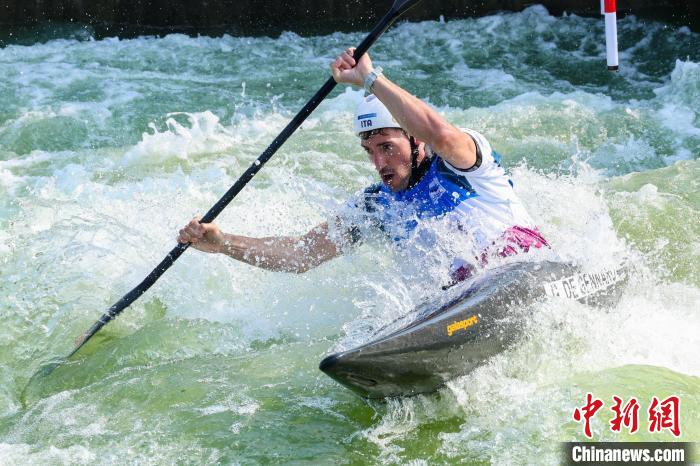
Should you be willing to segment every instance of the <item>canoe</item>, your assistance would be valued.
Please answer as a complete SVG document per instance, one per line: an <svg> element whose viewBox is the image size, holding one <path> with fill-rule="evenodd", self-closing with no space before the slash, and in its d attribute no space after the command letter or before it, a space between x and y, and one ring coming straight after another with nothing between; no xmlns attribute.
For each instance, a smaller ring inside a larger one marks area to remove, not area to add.
<svg viewBox="0 0 700 466"><path fill-rule="evenodd" d="M379 398L414 395L434 391L450 380L468 373L515 342L535 308L534 304L546 299L569 299L596 306L614 306L618 301L630 272L626 266L583 273L572 264L550 261L538 262L517 262L488 270L471 281L461 283L446 291L438 302L425 303L417 309L376 332L370 342L349 350L329 355L320 362L320 370L364 398Z"/></svg>

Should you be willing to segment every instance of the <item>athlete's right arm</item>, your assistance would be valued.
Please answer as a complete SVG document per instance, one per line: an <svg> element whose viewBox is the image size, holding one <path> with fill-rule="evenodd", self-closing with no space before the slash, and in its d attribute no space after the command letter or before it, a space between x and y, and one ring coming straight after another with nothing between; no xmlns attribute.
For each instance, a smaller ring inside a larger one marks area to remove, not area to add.
<svg viewBox="0 0 700 466"><path fill-rule="evenodd" d="M181 243L189 243L198 250L210 253L223 253L235 259L267 270L302 273L342 254L339 246L331 240L327 223L323 223L315 227L307 233L298 237L273 237L255 238L223 233L215 223L203 224L196 218L179 231L177 241Z"/></svg>

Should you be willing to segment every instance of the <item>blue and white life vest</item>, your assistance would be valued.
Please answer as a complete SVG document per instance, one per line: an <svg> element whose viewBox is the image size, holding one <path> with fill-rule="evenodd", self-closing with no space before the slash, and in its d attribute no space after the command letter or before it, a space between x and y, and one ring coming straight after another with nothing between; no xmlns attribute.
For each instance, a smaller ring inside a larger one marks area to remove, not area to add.
<svg viewBox="0 0 700 466"><path fill-rule="evenodd" d="M533 222L513 189L513 185L500 164L500 158L481 133L464 129L474 140L481 157L480 166L467 170L461 170L452 166L439 155L426 146L426 154L430 159L430 166L419 182L409 189L399 192L393 192L386 186L380 183L366 189L350 203L365 211L388 236L399 243L416 234L420 234L429 240L430 236L421 231L420 224L428 220L442 219L470 237L475 250L484 250L500 237L509 228L514 226L533 227Z"/></svg>

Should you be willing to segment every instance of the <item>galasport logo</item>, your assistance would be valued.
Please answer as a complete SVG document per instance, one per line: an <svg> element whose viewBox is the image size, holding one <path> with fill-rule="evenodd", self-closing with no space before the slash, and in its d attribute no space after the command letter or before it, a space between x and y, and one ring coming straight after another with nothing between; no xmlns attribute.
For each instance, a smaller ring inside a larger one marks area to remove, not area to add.
<svg viewBox="0 0 700 466"><path fill-rule="evenodd" d="M447 326L446 328L448 336L452 336L456 331L463 329L465 330L478 323L479 321L477 315L473 315L468 318L461 321L455 321Z"/></svg>
<svg viewBox="0 0 700 466"><path fill-rule="evenodd" d="M655 433L667 431L677 438L681 436L680 415L680 397L672 395L660 401L656 396L651 397L646 414L648 433ZM632 397L626 401L616 395L612 397L614 403L610 410L615 414L609 424L612 432L620 433L624 427L631 435L638 431L640 423L639 417L640 405L636 397ZM591 393L587 393L584 406L576 407L573 412L573 420L583 424L584 434L589 440L592 436L590 421L604 406L603 401L594 397Z"/></svg>

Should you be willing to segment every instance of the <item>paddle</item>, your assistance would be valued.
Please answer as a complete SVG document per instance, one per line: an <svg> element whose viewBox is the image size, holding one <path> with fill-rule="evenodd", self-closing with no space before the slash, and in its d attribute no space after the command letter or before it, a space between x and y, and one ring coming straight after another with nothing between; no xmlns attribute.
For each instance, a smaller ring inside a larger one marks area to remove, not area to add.
<svg viewBox="0 0 700 466"><path fill-rule="evenodd" d="M201 219L201 223L209 223L213 221L257 173L282 145L335 87L337 82L331 77L294 117L282 131L230 188ZM177 244L162 261L148 274L144 280L115 303L81 336L76 341L76 348L68 355L69 359L94 335L105 325L117 316L150 288L159 278L188 248L190 244ZM421 0L395 0L394 4L368 35L355 50L354 59L359 59L369 48L390 26L394 21L410 8Z"/></svg>

